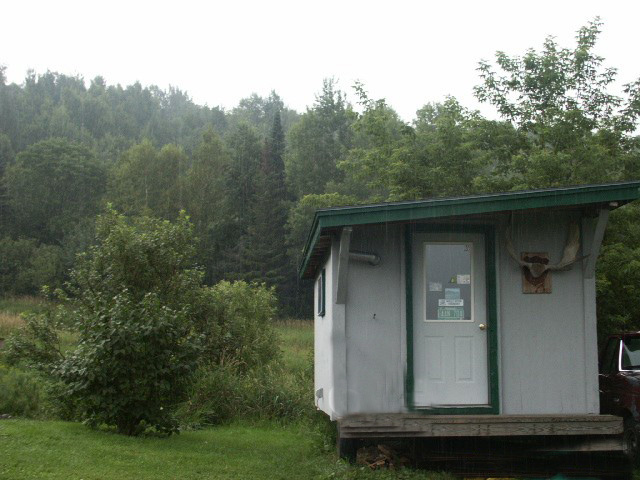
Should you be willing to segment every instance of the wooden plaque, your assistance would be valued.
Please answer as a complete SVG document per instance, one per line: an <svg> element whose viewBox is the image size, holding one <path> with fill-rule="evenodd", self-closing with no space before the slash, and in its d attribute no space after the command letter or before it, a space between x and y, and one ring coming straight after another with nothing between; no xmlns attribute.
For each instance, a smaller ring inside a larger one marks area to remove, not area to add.
<svg viewBox="0 0 640 480"><path fill-rule="evenodd" d="M552 291L551 274L550 270L545 272L540 276L535 279L527 267L522 267L522 291L526 294L550 294ZM549 256L548 252L521 252L521 259L526 262L549 264Z"/></svg>

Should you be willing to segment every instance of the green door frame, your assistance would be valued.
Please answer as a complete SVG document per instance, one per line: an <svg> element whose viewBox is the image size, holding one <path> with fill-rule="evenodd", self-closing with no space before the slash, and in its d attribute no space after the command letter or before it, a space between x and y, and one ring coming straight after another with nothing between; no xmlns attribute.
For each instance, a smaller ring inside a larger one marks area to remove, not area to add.
<svg viewBox="0 0 640 480"><path fill-rule="evenodd" d="M498 337L496 271L495 227L491 225L433 224L407 224L405 228L405 272L406 306L406 356L407 366L405 382L405 390L407 406L410 411L428 414L469 414L499 414L499 382L498 359ZM414 388L415 384L414 373L414 341L413 294L413 235L417 233L480 233L484 235L485 245L487 312L487 320L488 343L487 347L488 360L489 404L485 406L461 407L420 407L415 405Z"/></svg>

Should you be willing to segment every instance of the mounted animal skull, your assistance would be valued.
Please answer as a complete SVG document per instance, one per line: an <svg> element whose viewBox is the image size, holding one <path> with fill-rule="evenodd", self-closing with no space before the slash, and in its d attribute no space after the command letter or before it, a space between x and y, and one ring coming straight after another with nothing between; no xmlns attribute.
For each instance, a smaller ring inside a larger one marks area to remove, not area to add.
<svg viewBox="0 0 640 480"><path fill-rule="evenodd" d="M579 257L577 256L580 246L580 230L578 224L574 222L569 225L569 232L566 245L565 245L562 258L557 264L548 264L533 262L527 262L520 259L516 254L511 237L511 225L508 226L505 233L507 250L510 255L520 266L528 269L534 278L538 278L547 271L554 271L569 270L571 265L582 260L589 255Z"/></svg>

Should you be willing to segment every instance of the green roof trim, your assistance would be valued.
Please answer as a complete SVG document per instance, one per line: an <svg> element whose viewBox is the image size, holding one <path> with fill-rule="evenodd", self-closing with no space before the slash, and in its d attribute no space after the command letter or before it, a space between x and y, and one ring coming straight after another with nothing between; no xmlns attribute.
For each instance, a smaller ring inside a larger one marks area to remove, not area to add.
<svg viewBox="0 0 640 480"><path fill-rule="evenodd" d="M339 207L318 210L315 215L306 245L303 251L303 260L299 270L300 277L307 278L311 275L306 274L312 254L323 229L354 225L360 225L399 222L404 222L517 210L555 207L578 206L616 202L626 203L640 198L640 181L618 183L564 187L445 198L355 206Z"/></svg>

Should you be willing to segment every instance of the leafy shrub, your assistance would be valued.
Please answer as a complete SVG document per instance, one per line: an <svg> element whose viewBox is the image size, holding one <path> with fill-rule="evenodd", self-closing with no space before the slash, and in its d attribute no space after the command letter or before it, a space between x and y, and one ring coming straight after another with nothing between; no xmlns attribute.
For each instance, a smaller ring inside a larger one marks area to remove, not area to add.
<svg viewBox="0 0 640 480"><path fill-rule="evenodd" d="M239 370L250 369L258 365L265 365L277 358L279 352L273 325L277 311L277 301L274 289L254 283L222 281L212 287L202 289L198 302L198 311L197 316L198 328L204 335L204 348L203 357L205 362L214 364L232 361Z"/></svg>
<svg viewBox="0 0 640 480"><path fill-rule="evenodd" d="M146 426L153 426L159 431L167 433L175 430L176 425L172 417L172 406L181 400L185 385L197 362L198 344L192 333L184 310L176 311L163 304L156 293L148 293L140 302L125 290L113 299L113 303L93 311L91 316L84 317L87 322L78 347L57 369L58 376L67 386L67 394L79 400L85 419L91 424L115 425L120 433L131 435L137 434Z"/></svg>
<svg viewBox="0 0 640 480"><path fill-rule="evenodd" d="M10 368L0 365L0 414L8 414L18 416L31 417L35 416L40 412L41 404L41 392L39 384L37 380L33 375L15 368Z"/></svg>
<svg viewBox="0 0 640 480"><path fill-rule="evenodd" d="M184 214L175 223L149 218L127 219L111 209L96 222L97 243L79 258L65 291L58 294L63 303L54 311L28 317L25 328L11 340L9 359L37 368L50 375L52 395L58 400L57 409L66 417L78 415L90 425L104 424L114 426L121 434L136 435L149 426L165 434L178 430L173 411L185 398L192 375L200 364L214 369L216 364L222 364L216 376L206 381L216 386L207 390L207 402L225 404L233 392L263 391L278 379L274 373L263 380L247 374L258 365L267 366L279 353L273 325L277 301L273 290L257 284L223 282L213 287L202 287L202 272L193 266L194 241L192 226ZM290 408L286 393L275 392L251 399L242 393L240 405L247 410L276 412ZM57 335L61 328L72 328L78 337L78 347L67 355ZM213 423L234 416L219 406L208 409ZM232 363L234 371L224 370Z"/></svg>
<svg viewBox="0 0 640 480"><path fill-rule="evenodd" d="M28 314L23 317L24 325L9 336L6 351L6 360L11 366L24 362L27 366L50 374L57 364L64 359L57 330L59 326L52 311L48 311L41 314Z"/></svg>
<svg viewBox="0 0 640 480"><path fill-rule="evenodd" d="M183 214L176 223L144 217L130 221L111 209L99 217L96 226L97 244L79 258L77 266L72 272L68 290L73 296L67 306L68 315L74 319L79 335L78 348L59 364L55 371L56 376L67 386L66 394L78 401L84 419L90 424L115 425L119 433L134 435L151 426L164 433L174 432L177 426L172 417L173 406L181 400L191 372L195 370L200 349L200 337L192 327L192 304L200 289L202 275L192 265L194 249L192 226Z"/></svg>
<svg viewBox="0 0 640 480"><path fill-rule="evenodd" d="M184 215L175 223L146 218L129 221L111 209L98 218L96 226L97 244L78 259L77 266L71 273L66 293L58 292L63 304L54 311L27 317L25 327L10 339L8 357L11 362L20 362L49 374L52 394L57 398L61 410L72 416L77 412L86 423L114 425L120 433L134 435L151 426L164 433L175 431L176 424L172 417L173 407L182 399L190 374L195 370L200 350L200 335L193 328L194 304L201 289L201 273L191 266L193 251L192 227ZM58 335L61 326L72 327L78 335L77 349L65 357Z"/></svg>

